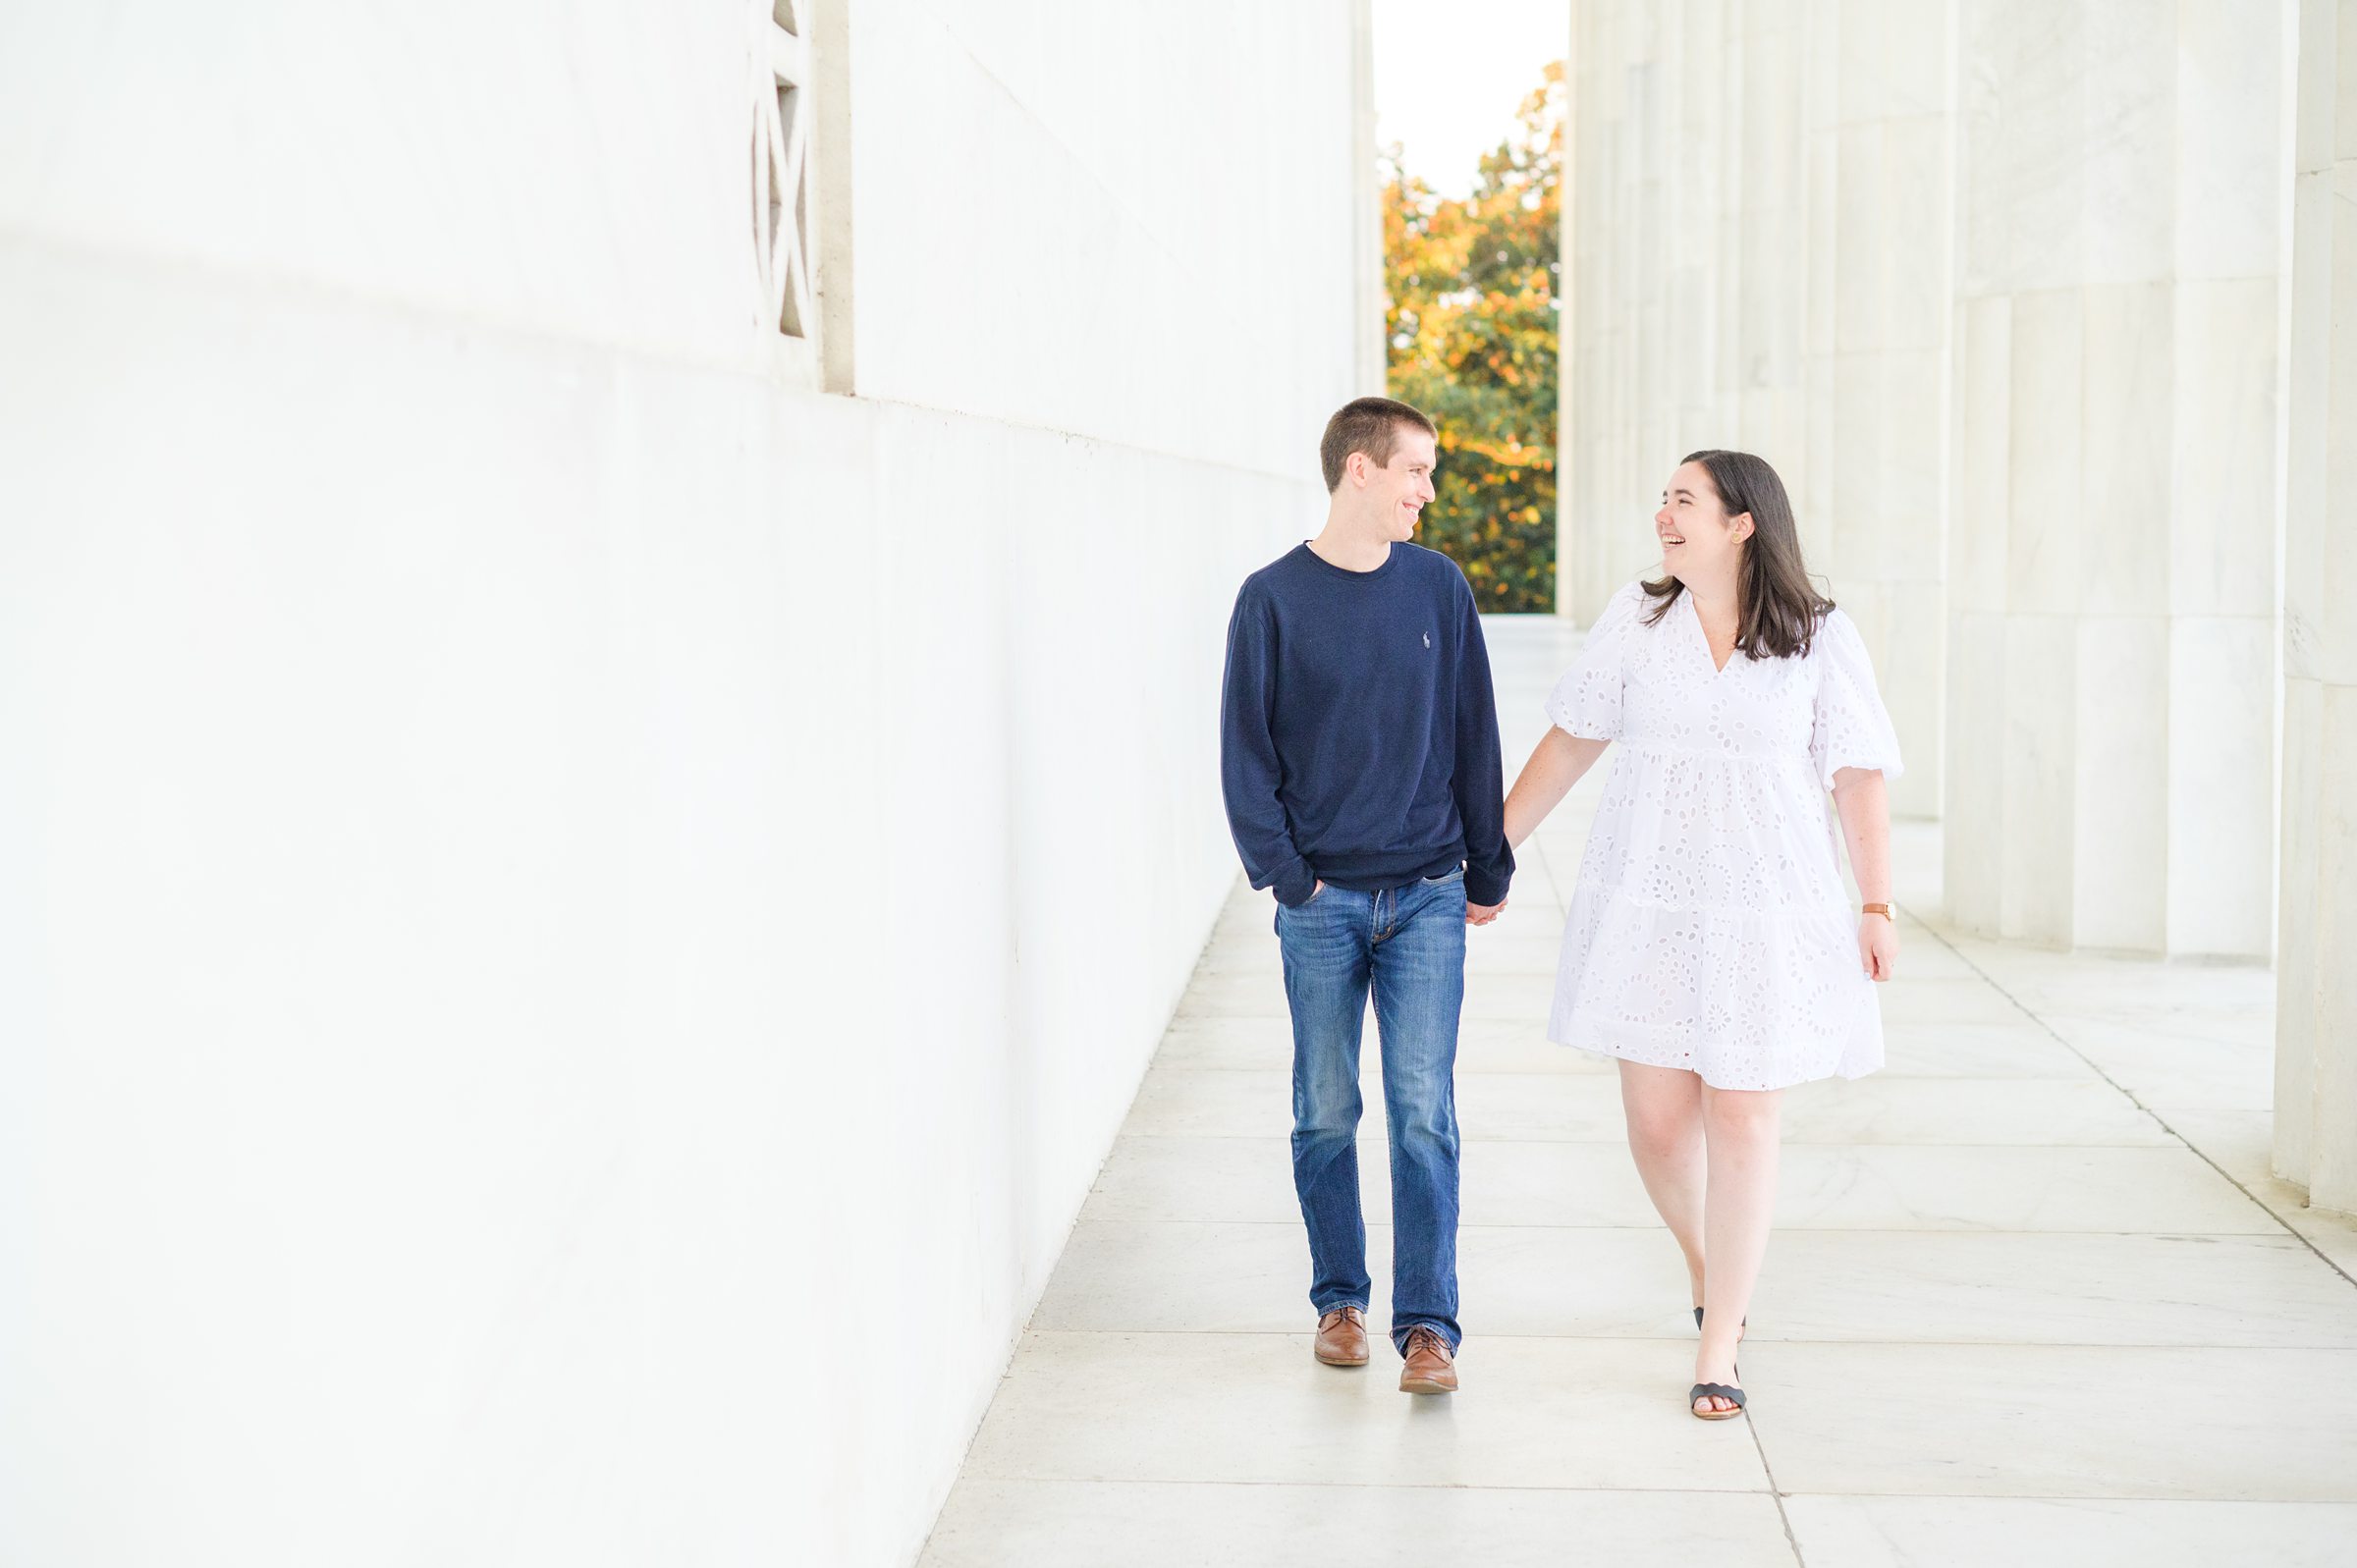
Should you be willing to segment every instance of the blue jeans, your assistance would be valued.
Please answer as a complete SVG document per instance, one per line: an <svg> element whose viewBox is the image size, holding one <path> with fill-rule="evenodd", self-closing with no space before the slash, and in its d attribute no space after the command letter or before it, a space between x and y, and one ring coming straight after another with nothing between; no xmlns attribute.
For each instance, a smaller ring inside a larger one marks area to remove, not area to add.
<svg viewBox="0 0 2357 1568"><path fill-rule="evenodd" d="M1453 1069L1463 991L1466 899L1461 871L1372 894L1330 887L1299 907L1279 906L1276 920L1294 1037L1292 1164L1312 1255L1311 1304L1321 1314L1345 1304L1366 1308L1370 1292L1354 1139L1362 1108L1358 1072L1362 1025L1371 986L1376 1009L1388 1125L1395 1228L1391 1337L1403 1350L1410 1329L1424 1325L1440 1331L1453 1349L1458 1344L1456 1252L1459 1140L1453 1098Z"/></svg>

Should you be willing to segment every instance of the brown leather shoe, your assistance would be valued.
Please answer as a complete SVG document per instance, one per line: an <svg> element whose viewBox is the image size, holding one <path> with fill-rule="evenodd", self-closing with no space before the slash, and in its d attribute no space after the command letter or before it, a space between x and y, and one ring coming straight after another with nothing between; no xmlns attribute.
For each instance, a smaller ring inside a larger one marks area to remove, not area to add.
<svg viewBox="0 0 2357 1568"><path fill-rule="evenodd" d="M1314 1353L1319 1362L1333 1366L1352 1367L1365 1365L1370 1360L1363 1309L1353 1306L1344 1306L1329 1311L1321 1317L1314 1342Z"/></svg>
<svg viewBox="0 0 2357 1568"><path fill-rule="evenodd" d="M1457 1390L1458 1382L1452 1350L1438 1329L1420 1325L1411 1329L1407 1342L1399 1387L1401 1391L1417 1393L1450 1393Z"/></svg>

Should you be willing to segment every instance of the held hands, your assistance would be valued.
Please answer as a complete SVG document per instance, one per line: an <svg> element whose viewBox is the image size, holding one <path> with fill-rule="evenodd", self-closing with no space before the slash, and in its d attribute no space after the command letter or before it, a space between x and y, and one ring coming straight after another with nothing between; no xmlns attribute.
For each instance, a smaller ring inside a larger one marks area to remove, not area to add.
<svg viewBox="0 0 2357 1568"><path fill-rule="evenodd" d="M1877 913L1868 913L1861 916L1858 935L1858 945L1863 968L1868 977L1877 982L1888 982L1892 978L1899 946L1895 924L1890 917Z"/></svg>

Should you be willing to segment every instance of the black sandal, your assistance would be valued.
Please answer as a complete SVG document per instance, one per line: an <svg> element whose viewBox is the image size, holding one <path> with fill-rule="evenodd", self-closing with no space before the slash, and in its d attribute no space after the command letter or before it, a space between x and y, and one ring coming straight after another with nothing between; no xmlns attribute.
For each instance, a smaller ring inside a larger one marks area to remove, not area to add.
<svg viewBox="0 0 2357 1568"><path fill-rule="evenodd" d="M1710 1420L1726 1420L1743 1412L1745 1401L1743 1391L1737 1386L1715 1383L1697 1383L1689 1395L1689 1411L1699 1419ZM1731 1400L1736 1408L1727 1411L1709 1411L1693 1408L1696 1401L1707 1395ZM1698 1331L1702 1326L1704 1319L1704 1307L1693 1308ZM1747 1327L1749 1319L1745 1316L1742 1326ZM1739 1377L1739 1365L1734 1371Z"/></svg>

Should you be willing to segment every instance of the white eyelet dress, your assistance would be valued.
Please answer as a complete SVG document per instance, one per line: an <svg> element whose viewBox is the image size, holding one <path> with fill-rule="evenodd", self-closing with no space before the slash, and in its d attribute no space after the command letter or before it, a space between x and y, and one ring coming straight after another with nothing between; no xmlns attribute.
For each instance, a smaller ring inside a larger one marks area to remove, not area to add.
<svg viewBox="0 0 2357 1568"><path fill-rule="evenodd" d="M1572 735L1612 740L1619 751L1595 817L1567 918L1549 1038L1636 1062L1692 1070L1717 1089L1772 1090L1835 1075L1855 1079L1883 1065L1879 1003L1858 953L1858 918L1839 870L1838 824L1828 792L1838 768L1902 773L1897 744L1857 627L1838 608L1824 618L1805 656L1753 661L1738 651L1718 671L1690 595L1681 593L1658 624L1645 624L1652 602L1634 582L1617 591L1588 635L1580 663L1562 677L1546 703L1550 720Z"/></svg>

